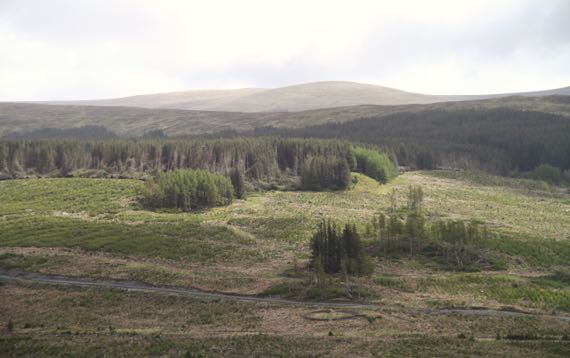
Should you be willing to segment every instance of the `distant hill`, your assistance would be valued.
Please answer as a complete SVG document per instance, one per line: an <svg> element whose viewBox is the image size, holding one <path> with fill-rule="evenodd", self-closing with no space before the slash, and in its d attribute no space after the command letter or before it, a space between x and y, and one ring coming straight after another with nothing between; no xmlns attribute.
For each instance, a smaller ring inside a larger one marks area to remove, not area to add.
<svg viewBox="0 0 570 358"><path fill-rule="evenodd" d="M96 125L87 125L87 126L68 128L63 129L57 128L40 128L29 131L19 132L12 132L8 133L4 136L0 137L0 139L17 140L33 140L56 139L67 139L90 140L104 140L117 138L117 135L112 132L105 127Z"/></svg>
<svg viewBox="0 0 570 358"><path fill-rule="evenodd" d="M537 111L570 117L570 96L548 96L546 97L510 97L483 100L388 106L370 105L351 106L294 112L277 112L255 113L200 111L169 109L152 109L133 107L112 107L79 105L49 105L22 103L0 103L0 136L15 132L23 133L46 128L66 129L92 125L103 126L117 134L125 136L141 136L145 131L162 130L168 135L196 135L226 130L247 131L259 127L282 127L297 128L334 122L344 122L362 118L383 116L401 112L416 112L428 110L449 110L506 108Z"/></svg>
<svg viewBox="0 0 570 358"><path fill-rule="evenodd" d="M150 108L164 108L209 111L252 112L288 112L362 105L391 105L424 104L451 101L460 101L499 98L516 95L523 96L570 95L570 87L545 91L521 93L463 96L449 95L428 95L408 92L396 89L381 86L351 82L331 81L310 83L271 89L252 88L228 90L201 90L143 95L111 99L80 101L52 102L47 104L62 104L104 106L120 106Z"/></svg>

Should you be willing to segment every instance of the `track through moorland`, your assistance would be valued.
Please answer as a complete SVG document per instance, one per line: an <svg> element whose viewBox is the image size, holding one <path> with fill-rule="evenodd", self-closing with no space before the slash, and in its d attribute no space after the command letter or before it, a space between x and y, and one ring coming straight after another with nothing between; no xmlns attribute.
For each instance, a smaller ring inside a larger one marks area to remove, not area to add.
<svg viewBox="0 0 570 358"><path fill-rule="evenodd" d="M72 287L114 289L136 292L165 294L185 296L197 299L211 301L231 301L314 307L321 307L347 309L363 309L396 308L400 310L406 310L431 314L450 315L507 317L542 317L559 319L570 322L570 316L558 315L546 315L510 310L499 310L487 308L440 308L408 309L400 307L368 303L358 303L323 301L301 301L270 297L264 297L217 292L205 291L194 288L159 286L155 286L136 281L118 280L109 280L71 277L55 275L50 275L12 270L0 270L0 282L43 284Z"/></svg>

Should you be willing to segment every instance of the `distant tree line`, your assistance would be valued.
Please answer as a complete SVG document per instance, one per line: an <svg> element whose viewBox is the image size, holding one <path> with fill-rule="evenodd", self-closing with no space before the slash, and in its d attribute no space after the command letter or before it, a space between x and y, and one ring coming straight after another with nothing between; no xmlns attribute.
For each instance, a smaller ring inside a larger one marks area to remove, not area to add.
<svg viewBox="0 0 570 358"><path fill-rule="evenodd" d="M502 174L511 174L515 172L530 172L542 164L546 164L559 169L563 172L570 169L570 121L567 117L547 113L500 108L494 109L460 110L429 110L418 112L406 112L383 116L366 118L342 123L330 123L302 128L290 129L269 127L256 129L249 135L256 136L275 135L299 137L336 138L379 145L396 158L399 165L422 169L431 169L439 166L469 169L480 169Z"/></svg>
<svg viewBox="0 0 570 358"><path fill-rule="evenodd" d="M187 211L218 206L230 205L234 196L234 189L231 181L227 177L204 170L176 170L174 171L160 173L154 178L148 181L146 186L142 194L142 203L144 207L152 209L163 208L175 208Z"/></svg>
<svg viewBox="0 0 570 358"><path fill-rule="evenodd" d="M27 131L12 132L4 135L1 139L8 140L34 140L57 139L93 140L102 140L119 138L116 134L109 130L105 127L96 125L89 125L72 128L61 129L59 128L44 128Z"/></svg>
<svg viewBox="0 0 570 358"><path fill-rule="evenodd" d="M6 178L22 177L32 175L68 176L77 171L99 173L118 173L128 176L134 173L148 173L152 174L179 169L203 169L230 177L241 189L235 191L240 197L246 181L275 181L285 177L298 178L301 188L311 190L344 189L350 184L350 171L359 169L368 174L383 171L387 175L376 178L390 180L396 173L395 165L387 156L370 149L365 151L366 155L358 154L361 150L348 142L335 140L283 138L271 137L267 138L245 138L206 140L165 139L161 140L145 139L120 139L104 141L50 140L28 141L0 141L0 176ZM374 166L358 164L357 160L376 161ZM382 160L368 159L374 157Z"/></svg>

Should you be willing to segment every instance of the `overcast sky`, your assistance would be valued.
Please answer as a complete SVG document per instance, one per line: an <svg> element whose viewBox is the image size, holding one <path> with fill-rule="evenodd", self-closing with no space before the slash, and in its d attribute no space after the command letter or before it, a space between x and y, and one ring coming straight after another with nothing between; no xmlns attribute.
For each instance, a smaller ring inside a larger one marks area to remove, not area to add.
<svg viewBox="0 0 570 358"><path fill-rule="evenodd" d="M536 90L570 86L570 0L554 0L405 1L263 0L203 0L0 0L0 101L101 98L190 89L255 87L276 87L312 81L341 80L371 83L415 92L435 94L476 94Z"/></svg>

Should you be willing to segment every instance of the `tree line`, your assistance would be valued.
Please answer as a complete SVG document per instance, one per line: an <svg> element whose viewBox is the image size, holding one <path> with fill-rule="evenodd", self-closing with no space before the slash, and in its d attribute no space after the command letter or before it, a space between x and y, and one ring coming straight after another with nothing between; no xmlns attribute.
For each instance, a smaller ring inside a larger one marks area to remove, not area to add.
<svg viewBox="0 0 570 358"><path fill-rule="evenodd" d="M361 169L365 174L381 171L391 174L384 176L389 180L396 172L395 164L385 155L370 149L364 157L359 153L360 149L347 141L269 137L267 138L245 138L204 140L172 139L159 140L155 139L121 139L101 141L55 140L21 141L0 140L0 178L14 178L34 175L43 176L65 176L77 174L88 176L104 175L111 173L132 176L137 173L148 173L152 174L180 169L202 169L227 176L234 173L234 180L241 180L235 176L235 171L239 172L243 180L254 182L273 182L285 178L296 178L301 182L300 187L312 190L345 189L350 183L350 171ZM368 157L374 156L385 160L376 162L375 167L358 165L357 160Z"/></svg>
<svg viewBox="0 0 570 358"><path fill-rule="evenodd" d="M420 169L431 169L437 167L450 167L466 169L479 169L501 174L508 174L531 171L542 164L548 164L564 172L570 169L570 122L567 117L547 113L501 108L497 109L447 110L428 110L417 112L405 112L382 116L365 118L343 123L332 123L293 129L268 127L258 128L249 134L253 136L275 135L299 137L335 138L378 145L395 158L400 165Z"/></svg>

